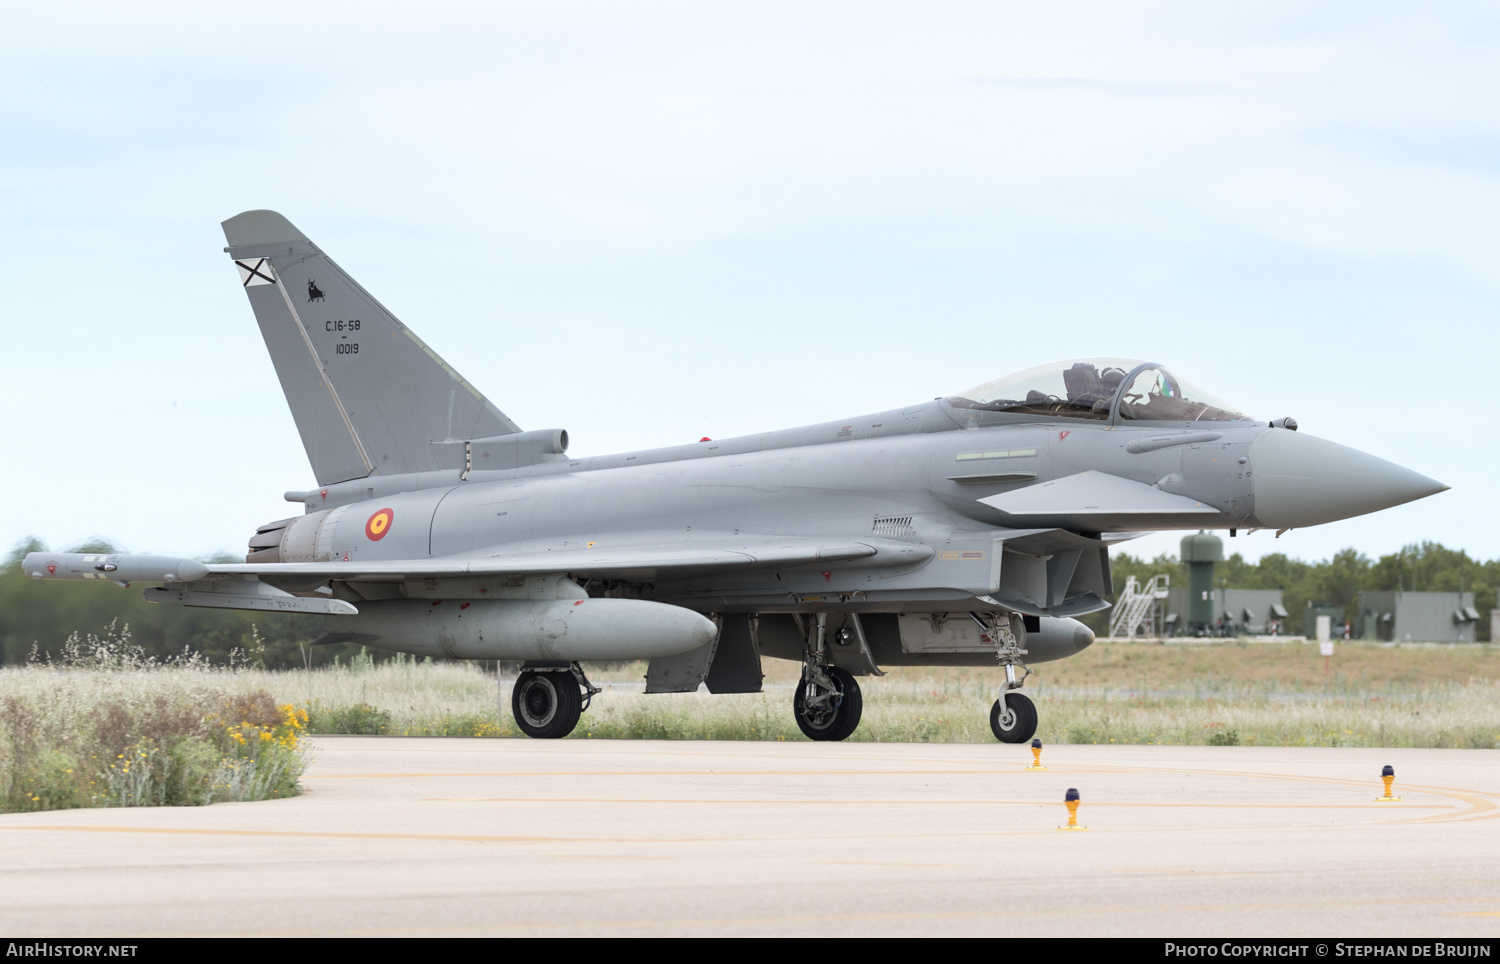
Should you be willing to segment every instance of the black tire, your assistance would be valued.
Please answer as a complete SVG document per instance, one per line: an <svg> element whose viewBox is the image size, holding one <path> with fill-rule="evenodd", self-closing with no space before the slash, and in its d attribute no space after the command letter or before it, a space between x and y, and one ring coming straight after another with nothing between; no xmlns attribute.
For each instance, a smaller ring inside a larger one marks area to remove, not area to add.
<svg viewBox="0 0 1500 964"><path fill-rule="evenodd" d="M793 702L794 714L800 730L810 739L816 741L841 741L853 734L859 724L862 713L862 695L860 687L853 676L843 669L832 667L826 671L840 694L833 709L810 714L805 706L805 684L799 683L795 689Z"/></svg>
<svg viewBox="0 0 1500 964"><path fill-rule="evenodd" d="M577 726L582 710L581 689L571 672L542 672L526 671L519 676L512 690L512 711L517 725L526 736L542 739L557 739L567 736Z"/></svg>
<svg viewBox="0 0 1500 964"><path fill-rule="evenodd" d="M1035 705L1028 697L1016 692L1006 693L1006 705L1009 712L1003 720L1001 716L1001 704L997 699L993 705L990 716L990 723L993 733L1000 742L1013 744L1026 742L1034 736L1038 722L1038 715Z"/></svg>

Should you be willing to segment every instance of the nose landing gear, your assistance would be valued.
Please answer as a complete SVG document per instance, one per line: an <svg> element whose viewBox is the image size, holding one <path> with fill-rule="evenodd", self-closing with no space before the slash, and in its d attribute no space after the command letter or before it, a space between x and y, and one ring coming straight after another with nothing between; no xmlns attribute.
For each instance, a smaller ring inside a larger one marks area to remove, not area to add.
<svg viewBox="0 0 1500 964"><path fill-rule="evenodd" d="M1021 659L1027 654L1015 630L1020 621L1020 616L970 613L971 617L983 628L996 643L996 661L1004 669L1006 681L990 712L991 729L997 739L1005 743L1024 743L1033 737L1037 729L1038 715L1035 705L1027 696L1017 692L1031 672ZM1024 623L1019 630L1024 635ZM1019 679L1017 673L1018 666L1021 671Z"/></svg>

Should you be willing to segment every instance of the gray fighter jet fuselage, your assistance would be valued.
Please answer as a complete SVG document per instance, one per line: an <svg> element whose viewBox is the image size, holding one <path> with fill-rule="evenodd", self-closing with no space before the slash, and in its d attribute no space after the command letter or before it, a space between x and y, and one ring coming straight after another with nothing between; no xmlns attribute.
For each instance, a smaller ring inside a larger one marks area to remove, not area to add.
<svg viewBox="0 0 1500 964"><path fill-rule="evenodd" d="M1017 690L1031 663L1074 655L1094 639L1074 617L1109 607L1109 544L1145 532L1174 529L1287 530L1362 514L1434 494L1445 486L1384 460L1297 432L1294 420L1254 420L1155 364L1123 359L1088 359L1038 366L947 397L864 416L756 435L615 455L571 458L565 430L522 431L275 212L248 212L226 222L224 231L320 485L285 495L305 512L259 527L244 565L207 565L173 557L32 553L23 563L34 577L159 582L146 596L157 601L325 614L327 642L345 641L429 656L528 661L513 691L513 712L525 733L565 736L593 691L580 665L587 660L649 658L648 691L758 692L765 655L804 663L793 712L813 739L843 739L858 725L861 698L856 678L892 664L997 664L1007 676L990 718L1000 740L1030 739L1036 708Z"/></svg>

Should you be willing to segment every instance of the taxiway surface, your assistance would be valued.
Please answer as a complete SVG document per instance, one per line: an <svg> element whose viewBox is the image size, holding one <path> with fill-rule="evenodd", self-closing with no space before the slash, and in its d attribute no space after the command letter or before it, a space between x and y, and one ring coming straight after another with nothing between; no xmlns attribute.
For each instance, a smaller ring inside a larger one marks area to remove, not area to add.
<svg viewBox="0 0 1500 964"><path fill-rule="evenodd" d="M1060 745L1047 748L1038 772L1025 746L757 743L318 737L303 796L290 800L193 808L81 810L0 816L0 932L15 936L288 935L1010 935L1495 937L1500 929L1500 751ZM1080 833L1059 832L1068 787L1081 790ZM1399 803L1378 803L1380 766L1394 765Z"/></svg>

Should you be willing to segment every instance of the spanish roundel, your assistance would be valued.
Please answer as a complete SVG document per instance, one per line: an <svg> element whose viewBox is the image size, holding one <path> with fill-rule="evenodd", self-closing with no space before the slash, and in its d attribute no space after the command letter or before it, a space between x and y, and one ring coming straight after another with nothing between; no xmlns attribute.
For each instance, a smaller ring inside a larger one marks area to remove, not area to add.
<svg viewBox="0 0 1500 964"><path fill-rule="evenodd" d="M373 514L367 522L365 529L366 536L372 541L379 541L388 533L393 521L393 510L389 508L382 508Z"/></svg>

